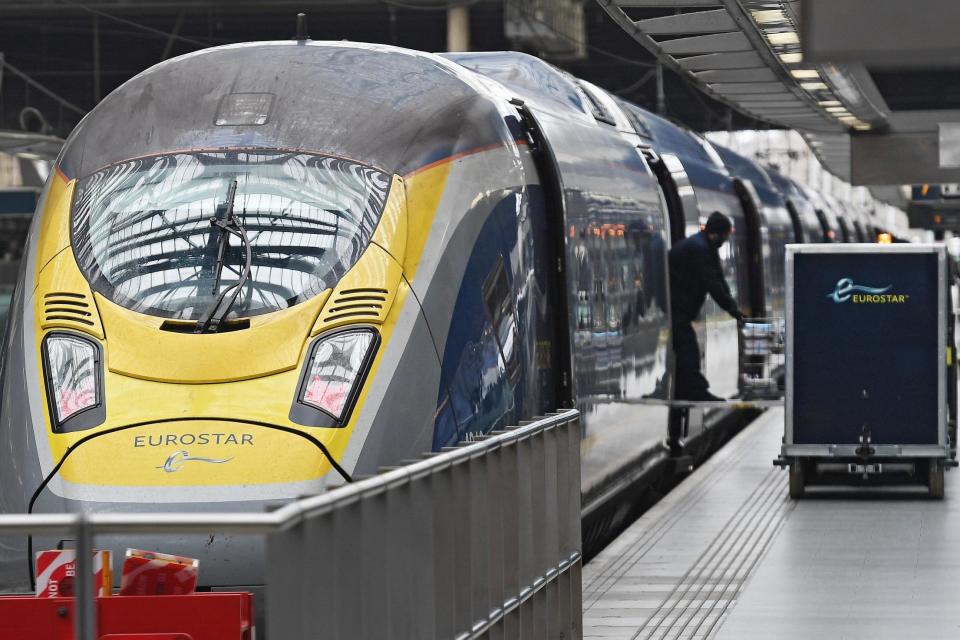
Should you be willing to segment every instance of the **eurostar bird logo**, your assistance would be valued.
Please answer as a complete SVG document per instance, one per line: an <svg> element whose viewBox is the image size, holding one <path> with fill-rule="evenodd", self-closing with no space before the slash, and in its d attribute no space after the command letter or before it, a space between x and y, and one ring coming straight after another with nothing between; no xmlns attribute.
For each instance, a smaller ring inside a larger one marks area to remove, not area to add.
<svg viewBox="0 0 960 640"><path fill-rule="evenodd" d="M187 462L200 462L212 464L222 464L230 461L234 458L219 459L196 456L190 456L187 451L182 450L174 453L169 456L163 465L156 467L167 473L173 473L181 470Z"/></svg>
<svg viewBox="0 0 960 640"><path fill-rule="evenodd" d="M849 301L854 292L858 292L877 295L885 293L891 289L892 285L880 288L874 287L870 287L854 284L853 280L849 278L841 278L837 283L834 291L826 296L831 299L837 304Z"/></svg>

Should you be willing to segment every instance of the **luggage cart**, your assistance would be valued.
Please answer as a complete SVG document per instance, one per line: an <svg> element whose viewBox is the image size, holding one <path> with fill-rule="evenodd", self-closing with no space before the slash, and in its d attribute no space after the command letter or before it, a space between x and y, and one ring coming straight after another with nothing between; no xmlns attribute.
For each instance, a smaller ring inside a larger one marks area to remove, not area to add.
<svg viewBox="0 0 960 640"><path fill-rule="evenodd" d="M948 382L955 367L953 337L947 326L951 320L944 245L817 244L813 245L788 245L786 260L787 307L785 429L781 454L773 463L789 469L789 486L791 498L803 497L810 485L870 486L908 482L925 486L934 500L944 497L944 470L957 464L951 425L956 423L956 403L949 399Z"/></svg>
<svg viewBox="0 0 960 640"><path fill-rule="evenodd" d="M748 318L741 324L738 337L739 367L740 374L739 383L740 399L744 401L759 400L772 400L781 398L783 394L783 382L785 359L785 320L781 317Z"/></svg>

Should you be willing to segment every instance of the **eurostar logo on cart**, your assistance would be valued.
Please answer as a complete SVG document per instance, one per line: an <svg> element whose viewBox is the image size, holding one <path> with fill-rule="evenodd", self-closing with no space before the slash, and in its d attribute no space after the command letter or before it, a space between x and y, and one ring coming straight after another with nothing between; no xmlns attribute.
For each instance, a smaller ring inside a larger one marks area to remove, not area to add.
<svg viewBox="0 0 960 640"><path fill-rule="evenodd" d="M834 291L826 296L838 304L849 302L853 304L903 304L908 300L909 294L888 293L893 286L889 284L885 287L871 287L857 284L850 278L845 277L838 280Z"/></svg>

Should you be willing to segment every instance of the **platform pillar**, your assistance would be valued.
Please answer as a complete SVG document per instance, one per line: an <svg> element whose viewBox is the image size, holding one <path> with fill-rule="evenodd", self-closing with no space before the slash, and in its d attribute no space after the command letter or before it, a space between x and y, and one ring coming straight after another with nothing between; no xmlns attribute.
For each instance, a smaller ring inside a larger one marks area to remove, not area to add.
<svg viewBox="0 0 960 640"><path fill-rule="evenodd" d="M452 52L457 51L470 51L469 34L470 27L469 12L468 6L449 6L447 13L447 50Z"/></svg>

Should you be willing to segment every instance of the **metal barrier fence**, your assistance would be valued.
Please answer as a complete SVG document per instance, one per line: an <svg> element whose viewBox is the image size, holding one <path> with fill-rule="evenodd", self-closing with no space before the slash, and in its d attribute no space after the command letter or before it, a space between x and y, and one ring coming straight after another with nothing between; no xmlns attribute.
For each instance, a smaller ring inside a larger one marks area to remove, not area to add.
<svg viewBox="0 0 960 640"><path fill-rule="evenodd" d="M267 536L267 630L270 640L398 638L582 638L579 427L577 411L571 409L509 429L313 497L295 501L271 513L172 514L45 514L0 516L0 535L53 534L72 536L77 542L76 640L97 639L92 577L92 552L96 534L261 534Z"/></svg>

